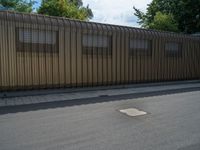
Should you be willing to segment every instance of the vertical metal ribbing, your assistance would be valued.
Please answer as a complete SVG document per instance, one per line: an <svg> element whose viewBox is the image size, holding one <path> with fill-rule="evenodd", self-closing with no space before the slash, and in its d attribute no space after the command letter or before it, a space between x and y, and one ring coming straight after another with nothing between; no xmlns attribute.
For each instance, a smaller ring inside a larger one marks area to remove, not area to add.
<svg viewBox="0 0 200 150"><path fill-rule="evenodd" d="M108 63L107 52L104 52L104 48L102 48L102 58L103 72L103 85L107 85L107 80L108 82L107 78L108 80L107 75L107 69L108 65L107 67ZM103 25L102 36L103 44L103 46L105 41L104 38L108 36L107 25Z"/></svg>
<svg viewBox="0 0 200 150"><path fill-rule="evenodd" d="M96 45L95 49L95 53L94 54L94 49L93 50L94 55L93 53L93 62L95 62L95 64L93 64L93 77L95 78L95 82L93 79L94 84L93 82L93 86L96 85L98 85L98 48ZM95 23L94 25L95 25L94 29L95 27L94 31L95 29L95 34L98 35L99 35L98 32L98 24ZM96 37L95 39L96 43L98 43L98 39Z"/></svg>
<svg viewBox="0 0 200 150"><path fill-rule="evenodd" d="M112 44L113 40L112 42L113 36L113 34L112 29L110 25L108 25L108 34L109 40L108 38L109 42L109 51L107 52L108 54L108 64L107 71L108 85L111 85L112 81L112 65L113 51L113 42Z"/></svg>
<svg viewBox="0 0 200 150"><path fill-rule="evenodd" d="M160 43L160 48L163 49L163 57L164 57L162 61L161 59L160 71L161 69L162 75L161 81L166 81L170 79L170 70L169 66L170 68L169 61L169 56L168 58L167 54L165 46L166 47L167 38L171 38L168 33L167 35L163 35L164 39L163 37L163 41L162 39L159 39Z"/></svg>
<svg viewBox="0 0 200 150"><path fill-rule="evenodd" d="M86 86L88 86L89 80L89 76L88 78L89 74L89 63L88 56L89 58L88 54L89 56L88 52L88 48L87 48L86 52L85 56L86 55L85 59L86 57L86 69L87 67L86 72ZM88 23L86 23L86 29L87 41L86 39L87 46L89 42L88 41L89 30Z"/></svg>
<svg viewBox="0 0 200 150"><path fill-rule="evenodd" d="M120 30L120 53L119 51L120 58L119 56L120 60L120 84L123 84L124 82L123 75L124 71L123 70L124 68L123 63L124 63L123 60L124 62L123 57L123 52L124 46L123 48L124 44L123 46L124 40L123 42L124 38L124 32L122 28L120 27L122 26L119 26Z"/></svg>
<svg viewBox="0 0 200 150"><path fill-rule="evenodd" d="M101 47L101 45L97 46L100 48L100 54L101 60L101 70L102 68L101 77L102 75L101 85L104 85L105 84L104 80L105 80L104 74L105 70L103 69L105 69L104 64L104 55L102 51L102 48L99 47ZM102 40L100 41L103 41L104 27L104 25L102 24L100 33L101 33L100 39Z"/></svg>
<svg viewBox="0 0 200 150"><path fill-rule="evenodd" d="M90 44L88 43L92 41L89 41L89 36L92 36L91 29L90 30L91 26L91 25L88 21L87 26L87 35L86 33L87 37L87 48L86 52L87 66L87 81L86 86L90 86L88 85L91 84L90 79L91 78L90 75L90 64L91 66L90 61L90 47L88 45Z"/></svg>
<svg viewBox="0 0 200 150"><path fill-rule="evenodd" d="M113 40L112 42L113 38L113 34L112 29L110 25L107 25L108 35L109 46L108 44L109 47L108 49L110 49L107 51L108 59L107 57L108 61L107 59L108 64L107 69L107 78L108 80L107 85L111 85L112 83L112 59L113 55L112 46L113 42L112 44Z"/></svg>
<svg viewBox="0 0 200 150"><path fill-rule="evenodd" d="M103 55L101 51L100 53L101 49L100 48L100 51L99 51L101 59L100 58L101 62L101 85L104 85L104 68L103 65L104 67L103 62ZM101 35L103 35L103 25L101 25L100 32ZM104 37L100 36L101 40L103 40L103 38ZM99 41L98 44L99 45ZM100 46L98 46L98 47L99 47Z"/></svg>
<svg viewBox="0 0 200 150"><path fill-rule="evenodd" d="M23 69L23 77L21 78L22 80L22 88L25 89L25 83L26 79L24 78L26 78L25 71L25 47L23 42L23 45L22 56L21 60L22 58L21 62L22 60L21 64L23 67L22 71ZM22 15L22 24L23 32L25 28L24 27L24 14L20 14ZM24 33L23 35L23 41L25 40Z"/></svg>
<svg viewBox="0 0 200 150"><path fill-rule="evenodd" d="M85 27L84 29L83 24L81 21L80 25L81 23L81 36L80 34L81 38L80 36L81 42L80 40L81 46L80 44L81 49L81 53L80 51L81 57L81 69L82 67L81 74L81 85L83 88L84 84L84 80L83 73L84 67L83 62L84 62L83 58L84 60L83 55L83 41L82 37L84 33L84 32Z"/></svg>
<svg viewBox="0 0 200 150"><path fill-rule="evenodd" d="M198 58L200 58L200 39L199 37L197 43L198 41ZM198 71L199 69L198 79L200 79L200 59L198 59Z"/></svg>
<svg viewBox="0 0 200 150"><path fill-rule="evenodd" d="M79 36L80 42L80 48L81 62L81 69L82 67L81 72L81 87L84 87L84 68L85 70L84 66L85 68L84 63L83 46L83 38L82 38L85 32L85 26L86 28L85 22L80 22L81 29L80 34L80 38Z"/></svg>
<svg viewBox="0 0 200 150"><path fill-rule="evenodd" d="M33 60L32 47L32 43L29 48L30 48L30 57L32 57L28 59L30 59L30 68L31 82L30 88L33 89ZM28 15L30 16L28 16L30 20L30 25L29 23L28 27L30 31L32 30L32 26L33 22L32 24L31 14ZM30 40L32 41L32 32L29 33L31 33L30 37L31 36Z"/></svg>
<svg viewBox="0 0 200 150"><path fill-rule="evenodd" d="M145 78L144 80L144 73L145 65L145 61L146 61L144 57L146 55L142 54L139 54L140 58L140 83L144 82ZM140 38L138 39L143 40L144 40L144 32L142 29L140 32ZM143 45L143 42L141 42L139 43L140 47Z"/></svg>
<svg viewBox="0 0 200 150"><path fill-rule="evenodd" d="M127 46L127 52L128 66L128 84L132 83L132 76L131 78L132 70L132 58L130 54L130 38L131 40L130 36L131 32L130 28L127 28L127 33L128 31L127 36L127 40L129 41L126 42Z"/></svg>
<svg viewBox="0 0 200 150"><path fill-rule="evenodd" d="M65 82L66 84L65 79L65 58L66 60L65 55L65 43L64 45L65 41L65 28L64 17L62 18L60 18L60 22L62 29L61 27L61 31L59 31L58 39L58 43L59 43L58 49L59 53L58 54L58 59L59 63L58 66L60 71L58 72L60 72L59 77L60 77L59 86L61 88L65 87ZM57 29L59 30L59 28Z"/></svg>
<svg viewBox="0 0 200 150"><path fill-rule="evenodd" d="M99 46L99 41L103 40L101 35L100 37L99 35L98 40L97 44L98 42L97 46L98 44L97 48L98 46L98 52L99 62L100 66L99 64L100 71L100 75L101 73L100 78L100 83L99 81L100 85L103 85L103 75L104 71L103 68L104 70L103 65L103 54L101 52L101 48L99 47L100 45ZM99 34L102 35L103 33L103 26L101 23L99 30Z"/></svg>
<svg viewBox="0 0 200 150"><path fill-rule="evenodd" d="M191 44L192 40L191 38L190 41L190 47L189 51L190 57L190 69L191 75L189 79L193 79L194 75L194 71L193 60L192 61L193 57L193 44Z"/></svg>
<svg viewBox="0 0 200 150"><path fill-rule="evenodd" d="M174 65L173 72L171 73L175 75L174 76L173 80L178 80L177 76L178 78L177 73L177 61L178 57L176 53L174 53L174 55L173 59L174 61L173 60ZM178 40L174 34L171 35L174 37L174 38L176 42L176 43L181 44L177 42L179 41Z"/></svg>
<svg viewBox="0 0 200 150"><path fill-rule="evenodd" d="M71 77L71 72L70 68L71 64L70 49L70 31L71 33L70 26L70 21L65 19L65 24L64 31L65 29L64 36L64 53L65 51L64 59L65 69L64 67L65 73L64 72L65 76L64 74L65 81L65 87L70 87Z"/></svg>
<svg viewBox="0 0 200 150"><path fill-rule="evenodd" d="M165 51L165 38L163 34L159 34L158 32L156 33L157 39L157 44L156 42L157 51L155 53L155 64L157 64L156 78L156 82L160 81L164 81L165 79L164 73L165 75L166 73L166 69L164 67L164 62L166 62ZM164 38L160 39L160 36Z"/></svg>
<svg viewBox="0 0 200 150"><path fill-rule="evenodd" d="M89 54L90 58L90 63L91 61L90 68L90 76L91 74L90 79L91 77L90 82L91 80L90 85L93 86L94 86L94 64L95 60L94 62L95 54L95 38L94 37L98 36L97 35L95 31L95 28L93 24L91 24L91 34L93 38L91 39L92 44L91 53Z"/></svg>
<svg viewBox="0 0 200 150"><path fill-rule="evenodd" d="M136 54L137 60L137 68L138 66L137 70L138 74L137 72L138 78L137 76L138 82L139 83L141 83L141 75L142 77L141 72L141 57L140 53L137 52ZM137 39L141 39L141 32L143 31L138 31L137 36L136 40ZM139 47L141 43L136 43L137 46L135 47Z"/></svg>
<svg viewBox="0 0 200 150"><path fill-rule="evenodd" d="M99 50L98 46L99 40L98 36L97 36L96 40L95 38L97 45L96 44L96 48L95 52L96 50L95 57L96 61L94 62L96 62L96 66L94 66L96 69L96 76L95 85L99 85L100 81L99 83L99 72L100 74L99 69ZM96 24L95 25L96 33L95 31L96 34L99 35L100 31L99 33L100 28L99 30L99 26L100 25Z"/></svg>
<svg viewBox="0 0 200 150"><path fill-rule="evenodd" d="M87 33L93 35L102 35L97 39L95 38L91 41L93 45L91 54L87 53L85 57L81 51L82 41L78 41L78 36L83 34L82 23L75 21L70 22L69 51L70 54L69 59L69 71L67 71L67 65L66 55L68 55L66 51L67 44L57 41L59 46L63 44L64 50L63 63L60 62L60 54L55 53L55 49L51 46L51 53L47 52L48 43L46 41L43 45L38 43L37 46L38 50L34 50L35 48L33 44L28 45L22 43L22 47L20 51L17 51L16 46L12 46L13 40L19 38L18 28L19 29L30 32L30 40L33 41L33 31L38 30L35 32L45 32L45 36L43 40L47 41L48 36L47 32L56 30L63 25L59 23L59 18L45 17L40 15L24 14L8 12L4 13L4 14L4 20L0 20L0 25L3 29L0 32L5 36L4 40L1 36L0 42L3 43L0 47L1 54L0 61L1 62L0 69L2 71L0 74L0 90L2 90L2 86L7 86L8 91L14 88L19 89L35 88L34 86L47 88L57 86L58 83L60 88L62 83L68 83L67 81L66 74L70 74L69 78L70 85L75 84L76 88L81 82L83 87L83 80L84 68L86 68L87 80L85 83L87 85L91 84L93 86L100 83L102 85L131 83L129 82L134 81L140 82L149 81L178 80L183 79L194 79L199 78L199 71L197 70L200 62L197 58L200 54L197 50L200 47L198 41L188 36L182 36L174 34L146 31L147 30L134 29L122 27L116 27L108 25L100 25L91 23L87 23ZM130 40L132 36L136 39L153 40L152 58L149 57L147 53L142 54L134 52L131 58L129 52ZM182 57L175 54L170 58L165 55L165 46L166 41L176 42L180 44L183 43L182 48ZM94 40L98 40L99 43L100 38L108 37L112 36L111 48L112 54L111 56L109 51L104 51L98 48L97 53L94 47ZM64 25L64 43L67 39L67 36L65 35L66 29ZM41 39L40 34L36 37L38 41ZM86 67L82 64L85 60L87 62ZM62 82L62 74L64 74L64 81ZM9 38L14 34L16 38ZM24 34L22 34L24 40L26 40ZM64 67L63 73L60 67ZM75 22L76 27L71 24ZM10 32L15 29L15 33ZM91 81L88 79L91 75ZM63 23L66 21L62 18ZM76 30L76 34L72 32ZM42 49L42 53L38 51ZM50 22L45 19L48 18ZM59 66L63 64L65 66ZM79 47L80 42L81 46Z"/></svg>
<svg viewBox="0 0 200 150"><path fill-rule="evenodd" d="M156 52L157 54L160 50L159 49L159 43L158 45L159 41L158 34L157 32L153 33L155 34L155 40L154 38L155 41L153 53L153 57L152 61L153 59L152 64L152 82L158 82L158 75L160 62L160 58L163 56L157 57L156 56ZM156 63L156 58L158 60Z"/></svg>
<svg viewBox="0 0 200 150"><path fill-rule="evenodd" d="M19 85L18 74L18 69L19 71L18 67L18 63L17 52L17 45L16 45L18 36L17 31L17 27L19 23L19 21L17 21L16 17L16 13L14 13L14 20L15 24L14 22L15 30L14 29L15 33L15 42L14 40L15 46L14 45L15 49L15 54L14 52L15 56L14 54L15 60L16 74L15 81L16 79L15 84L15 88L16 90Z"/></svg>
<svg viewBox="0 0 200 150"><path fill-rule="evenodd" d="M120 79L121 76L120 75L120 70L121 72L120 67L120 35L121 37L120 32L120 28L119 27L115 27L117 28L116 37L116 71L117 79L115 80L117 80L116 84L119 84L120 82L121 77Z"/></svg>
<svg viewBox="0 0 200 150"><path fill-rule="evenodd" d="M10 77L11 72L10 71L10 61L12 60L9 60L10 56L8 55L10 55L10 51L9 38L9 33L8 35L10 26L8 19L8 12L6 12L6 19L5 24L6 30L5 28L6 36L7 37L3 37L6 39L6 44L5 42L6 48L6 54L7 52L6 57L7 55L6 59L7 67L7 72L6 77L7 75L7 80L8 88L11 88Z"/></svg>
<svg viewBox="0 0 200 150"><path fill-rule="evenodd" d="M185 71L183 65L184 60L183 62L184 58L184 41L183 43L184 36L181 36L180 43L181 41L182 46L182 50L181 59L179 60L180 70L179 74L180 78L180 80L183 80L184 78Z"/></svg>
<svg viewBox="0 0 200 150"><path fill-rule="evenodd" d="M193 77L194 71L193 73L194 70L193 69L194 67L192 62L193 56L193 45L191 43L191 39L189 39L190 43L189 50L188 55L189 53L190 63L190 75L189 79L192 79Z"/></svg>
<svg viewBox="0 0 200 150"><path fill-rule="evenodd" d="M50 53L50 56L51 58L50 58L51 63L50 64L51 65L51 83L50 83L50 87L52 88L54 84L56 82L54 81L54 54L53 53ZM50 18L50 22L51 22L50 29L52 31L53 30L53 24L54 22L53 22L53 18ZM53 48L51 47L51 51L53 51ZM53 40L51 39L51 40ZM52 37L51 37L52 38Z"/></svg>
<svg viewBox="0 0 200 150"><path fill-rule="evenodd" d="M44 48L44 52L41 53L45 53L43 55L45 63L44 61L44 64L45 68L44 66L45 70L44 68L43 71L45 75L45 85L43 86L48 87L47 80L47 55L46 57L47 53L47 43L46 42L47 38L46 35L47 37L48 28L44 27L46 28L42 30L45 32L45 38L44 36L45 40L44 38L45 46L42 48ZM46 26L46 21L44 15L43 18L45 26Z"/></svg>
<svg viewBox="0 0 200 150"><path fill-rule="evenodd" d="M8 78L7 72L8 66L7 68L6 57L6 52L5 50L7 49L6 44L7 44L6 39L8 38L5 38L7 34L5 29L7 20L6 19L7 14L5 15L4 16L4 17L2 21L2 29L1 29L4 36L4 38L2 38L2 43L3 47L2 54L2 64L3 62L2 69L3 69L2 74L2 78L3 76L2 82L4 86L4 88L6 91L8 87L9 89L9 86L7 82L7 76Z"/></svg>
<svg viewBox="0 0 200 150"><path fill-rule="evenodd" d="M122 81L122 38L123 36L121 27L119 27L120 31L120 37L119 35L120 40L120 44L119 53L119 63L120 61L119 65L120 63L119 68L120 68L119 71L120 69L119 76L120 74L120 79L119 84L120 84L124 83Z"/></svg>
<svg viewBox="0 0 200 150"><path fill-rule="evenodd" d="M123 45L124 49L123 47L124 51L123 49L124 59L124 66L123 64L124 68L124 84L128 84L128 76L127 78L128 72L127 74L128 70L128 64L127 49L127 27L124 27L123 31L124 33L124 41L123 39L124 43L124 47Z"/></svg>
<svg viewBox="0 0 200 150"><path fill-rule="evenodd" d="M144 52L143 61L144 59L143 64L144 62L143 69L143 73L142 71L143 77L144 82L148 82L148 66L147 65L149 64L148 61L151 56L147 56L150 54L148 54L149 52L147 51L151 51L150 41L149 34L146 33L146 31L143 31L143 38L145 41L145 42L143 42L144 45L145 43L146 42L149 43L148 44L146 52ZM142 46L144 47L146 46Z"/></svg>
<svg viewBox="0 0 200 150"><path fill-rule="evenodd" d="M25 53L25 59L24 57L25 65L25 86L29 88L27 89L31 89L33 84L32 81L32 74L31 69L32 63L31 48L32 44L27 44L25 47L25 51L22 53ZM32 31L30 25L31 27L30 22L31 22L30 18L30 14L26 14L28 15L25 15L25 25L24 23L25 30L27 30L30 34L30 41L32 41L32 36L31 38Z"/></svg>
<svg viewBox="0 0 200 150"><path fill-rule="evenodd" d="M71 57L72 57L71 61L72 77L72 86L75 87L76 85L77 80L76 82L76 77L77 71L76 73L77 67L76 52L76 38L77 30L76 26L75 21L72 21L71 19L71 26L72 24L71 29Z"/></svg>
<svg viewBox="0 0 200 150"><path fill-rule="evenodd" d="M186 35L184 35L183 42L184 46L183 44L183 51L184 49L183 54L183 59L184 57L183 62L183 64L182 65L184 69L184 80L188 79L187 78L188 71L187 73L188 70L187 69L188 64L187 61L187 39Z"/></svg>
<svg viewBox="0 0 200 150"><path fill-rule="evenodd" d="M142 56L139 52L138 56L139 60L139 83L143 82L143 78L141 77L143 77L142 70L143 69L142 62ZM141 31L143 30L139 31L138 39L141 40L143 37L143 33L142 32L144 31ZM141 42L136 44L140 45L138 46L140 47L141 46Z"/></svg>
<svg viewBox="0 0 200 150"><path fill-rule="evenodd" d="M194 39L192 39L192 43L195 43L193 44L192 53L192 62L193 70L193 74L194 74L192 79L197 79L197 75L198 71L196 70L197 62L197 58L196 60L197 56L197 55L196 51L197 53L196 47L197 49L196 44L196 40Z"/></svg>
<svg viewBox="0 0 200 150"><path fill-rule="evenodd" d="M151 56L150 75L151 76L149 81L152 82L156 81L155 80L156 73L155 72L157 69L157 65L154 65L155 53L157 50L157 45L156 47L157 41L156 33L154 32L152 32L153 36L152 34L152 45L151 46L152 50L151 54L152 52Z"/></svg>
<svg viewBox="0 0 200 150"><path fill-rule="evenodd" d="M174 67L172 73L174 75L173 80L178 80L177 75L177 61L178 57L176 53L174 53L173 61L173 65ZM179 44L181 43L178 43L178 39L176 38L175 34L172 33L173 39L175 39L176 43L177 43Z"/></svg>
<svg viewBox="0 0 200 150"><path fill-rule="evenodd" d="M138 81L137 76L137 71L138 73L137 68L137 63L138 65L137 61L137 57L135 49L134 51L131 51L132 61L133 69L132 73L133 71L132 75L133 74L134 83L137 83L138 82L137 79ZM137 29L132 29L132 32L131 39L135 40L137 37Z"/></svg>
<svg viewBox="0 0 200 150"><path fill-rule="evenodd" d="M39 83L38 87L42 88L41 81L41 74L42 70L41 72L40 59L40 55L39 51L40 47L39 44L36 43L37 49L37 51L35 51L35 54L37 58L36 61L37 59L37 64L38 68L37 66L36 70L38 81L38 85ZM36 19L37 21L35 26L36 28L36 30L38 30L37 39L38 41L40 37L39 33L40 31L39 22L39 17L40 16L36 15Z"/></svg>
<svg viewBox="0 0 200 150"><path fill-rule="evenodd" d="M169 78L170 76L169 80L174 80L174 75L173 70L174 72L173 68L174 70L174 54L171 54L173 55L168 57L169 69L169 75L170 73ZM174 42L174 36L173 38L172 33L169 33L170 40L167 40L167 42L171 42L173 40ZM172 39L172 40L171 41L171 39Z"/></svg>
<svg viewBox="0 0 200 150"><path fill-rule="evenodd" d="M190 72L190 66L191 68L190 64L189 57L188 53L189 55L190 43L189 38L187 38L187 43L186 41L187 44L186 55L187 69L187 81L190 77L191 73Z"/></svg>
<svg viewBox="0 0 200 150"><path fill-rule="evenodd" d="M38 63L37 61L38 68L35 69L37 69L36 73L37 71L38 81L38 85L37 86L41 88L41 84L39 83L41 83L40 74L40 66L39 55L39 51L35 51L37 59ZM39 24L38 21L38 15L36 15L36 26L38 30L39 31L40 31L38 25ZM39 44L37 44L37 49L39 49ZM39 34L37 35L38 37L37 38L39 39Z"/></svg>
<svg viewBox="0 0 200 150"><path fill-rule="evenodd" d="M76 23L77 32L76 33L76 63L77 61L76 70L77 68L76 73L76 87L80 86L80 85L82 82L82 60L81 45L81 41L80 43L82 30L81 27L81 23L82 22L78 21Z"/></svg>
<svg viewBox="0 0 200 150"><path fill-rule="evenodd" d="M125 84L128 84L129 82L129 77L128 79L129 71L129 64L128 49L128 41L127 41L129 38L128 32L128 28L126 26L124 29L124 78Z"/></svg>
<svg viewBox="0 0 200 150"><path fill-rule="evenodd" d="M141 83L142 81L142 73L141 75L142 71L142 66L141 62L142 64L141 58L142 60L142 57L140 53L141 52L137 52L137 57L138 63L137 61L138 65L138 82ZM140 40L142 39L142 30L138 31L137 39ZM141 41L139 44L139 42L135 45L138 45L135 47L140 47L141 43Z"/></svg>
<svg viewBox="0 0 200 150"><path fill-rule="evenodd" d="M195 79L198 79L198 58L199 60L198 55L199 51L198 50L198 44L196 39L194 39L195 45L195 51L194 55L195 59L195 72L196 76L195 74Z"/></svg>
<svg viewBox="0 0 200 150"><path fill-rule="evenodd" d="M70 77L69 87L72 87L72 52L70 51L72 51L71 47L72 43L71 45L72 39L71 41L72 28L71 21L69 21L69 33L70 31L69 38L70 42L69 43L69 52L70 66L69 64L70 68L69 70L71 71L69 71Z"/></svg>
<svg viewBox="0 0 200 150"><path fill-rule="evenodd" d="M78 61L80 61L76 58L78 58L77 55L77 46L78 48L77 43L77 41L78 37L77 39L78 31L78 24L77 26L78 22L77 20L75 23L75 43L74 41L75 47L75 58L76 66L75 64L76 69L74 70L76 70L75 77L76 75L75 82L75 87L79 86L78 85Z"/></svg>
<svg viewBox="0 0 200 150"><path fill-rule="evenodd" d="M66 67L66 58L67 60L66 55L66 43L65 45L66 41L66 28L69 27L65 24L65 20L63 16L62 20L63 22L63 29L64 27L63 32L64 32L63 37L64 35L63 40L63 44L62 42L63 46L63 49L64 53L63 51L64 58L63 56L64 60L63 59L64 64L63 66L64 72L64 80L63 87L66 88L67 87L66 82L67 84L66 76L67 72Z"/></svg>
<svg viewBox="0 0 200 150"><path fill-rule="evenodd" d="M108 82L108 62L109 56L108 52L110 48L111 47L108 47L107 50L104 55L105 58L103 58L107 60L105 60L106 62L106 67L105 65L106 69L105 67L106 75L106 79L104 80L105 84L106 85L110 84ZM107 37L107 43L109 41L108 46L111 46L110 45L109 37L110 39L109 34L109 32L108 25L105 25L105 30L103 30L107 32L105 33L103 33L103 38L104 36Z"/></svg>
<svg viewBox="0 0 200 150"><path fill-rule="evenodd" d="M174 56L174 67L173 74L175 75L174 80L178 80L178 67L177 69L178 65L178 62L177 64L179 57L177 54L174 54L175 58ZM178 40L176 35L174 34L173 33L174 40L175 38L176 44L177 42L180 48L180 45L179 40ZM175 73L174 74L174 72L175 72Z"/></svg>
<svg viewBox="0 0 200 150"><path fill-rule="evenodd" d="M115 41L114 39L115 43L114 41L115 45L115 51L114 49L115 53L115 79L114 84L117 84L118 82L118 70L117 72L118 68L117 65L118 51L118 44L117 46L118 40L117 41L118 35L118 29L119 28L115 27Z"/></svg>
<svg viewBox="0 0 200 150"><path fill-rule="evenodd" d="M164 79L164 75L165 71L161 68L163 66L163 62L165 59L165 53L164 46L165 48L164 43L165 43L164 40L161 40L160 37L161 36L165 38L163 35L164 34L160 34L157 32L156 31L157 41L156 45L157 49L154 55L155 56L154 61L155 65L157 65L157 67L155 79L156 82L160 81Z"/></svg>
<svg viewBox="0 0 200 150"><path fill-rule="evenodd" d="M200 56L200 38L197 39L198 49L197 48L198 54L197 56L198 60L197 58L198 62L198 67L197 65L198 73L198 79L200 79L200 58L199 60Z"/></svg>
<svg viewBox="0 0 200 150"><path fill-rule="evenodd" d="M143 82L147 83L145 82L149 81L146 79L148 79L147 74L148 73L147 68L148 59L150 59L148 57L150 56L147 56L149 50L150 52L150 48L149 43L147 47L147 52L144 52L144 54L142 54L142 58L143 68L142 75L143 73ZM143 41L143 47L145 47L145 43L146 41L148 43L150 42L148 34L147 35L146 31L143 31L143 35L142 39L145 41L144 43Z"/></svg>
<svg viewBox="0 0 200 150"><path fill-rule="evenodd" d="M60 73L60 69L59 65L60 67L60 61L58 60L62 59L60 57L61 50L60 49L60 39L61 41L60 36L60 27L62 27L62 26L59 22L60 18L57 18L56 21L58 21L54 24L56 24L55 26L56 30L55 28L57 34L56 35L56 39L57 43L56 43L57 45L55 50L53 49L54 58L58 59L57 60L57 66L56 66L58 73L57 71L57 75L56 79L57 81L56 83L56 87L60 87L61 80L60 76L61 72ZM52 39L53 37L53 31L52 33Z"/></svg>
<svg viewBox="0 0 200 150"><path fill-rule="evenodd" d="M91 79L91 84L90 82L91 86L94 86L94 75L93 71L94 61L94 54L95 56L94 51L94 38L91 39L92 41L91 40L92 44L92 51L90 55L89 53L90 58L90 62L91 62L90 66L91 70L90 69L91 77L90 75ZM93 24L91 24L91 30L90 28L92 37L95 37L95 32L94 31Z"/></svg>
<svg viewBox="0 0 200 150"><path fill-rule="evenodd" d="M161 68L163 72L164 70L163 76L162 74L162 78L164 81L169 80L171 79L170 68L171 67L169 63L170 62L169 59L170 59L168 55L167 57L166 45L167 41L167 37L168 39L171 38L169 34L166 35L162 35L164 36L164 39L162 43L163 43L163 46L162 47L164 51L164 56L163 54L164 57L163 62Z"/></svg>
<svg viewBox="0 0 200 150"><path fill-rule="evenodd" d="M179 80L182 80L183 78L183 70L182 66L183 54L183 47L182 36L180 37L176 37L179 38L180 45L181 47L181 51L178 52L180 52L180 56L178 60L178 67L179 69L178 74Z"/></svg>
<svg viewBox="0 0 200 150"><path fill-rule="evenodd" d="M142 82L146 82L146 67L147 59L146 52L143 53L145 54L141 54L141 58L142 72L141 71L142 77ZM145 41L148 40L148 35L147 38L145 33L146 33L143 29L142 34L142 38L140 39ZM142 45L143 48L145 44L145 43L146 42L142 42L143 47Z"/></svg>
<svg viewBox="0 0 200 150"><path fill-rule="evenodd" d="M3 87L2 78L2 71L3 73L2 66L2 49L3 51L2 44L2 36L0 36L0 92L3 91ZM4 35L2 33L2 23L1 16L2 18L2 14L0 11L0 35Z"/></svg>
<svg viewBox="0 0 200 150"><path fill-rule="evenodd" d="M170 80L172 80L173 81L175 77L174 66L175 66L174 62L175 60L175 56L173 53L172 56L168 57L169 59L167 60L170 60L170 64L169 65L170 69L169 73L170 71ZM170 42L175 40L171 32L170 35L170 39L173 39L169 41L168 39L168 42Z"/></svg>
<svg viewBox="0 0 200 150"><path fill-rule="evenodd" d="M148 70L150 78L149 77L148 82L153 82L153 73L155 70L154 66L155 67L157 67L153 65L153 59L156 59L154 58L155 48L155 41L156 43L155 33L151 32L151 37L152 35L151 42L151 47L150 45L151 49L151 54L150 58L151 56L149 63L150 61L150 68L148 68Z"/></svg>
<svg viewBox="0 0 200 150"><path fill-rule="evenodd" d="M130 39L131 40L136 38L136 29L132 29L131 32L130 38L129 41L129 55L131 55L132 63L132 72L131 77L133 81L133 83L137 83L137 61L136 56L134 50L133 52L130 46L130 41L131 43Z"/></svg>
<svg viewBox="0 0 200 150"><path fill-rule="evenodd" d="M5 65L4 67L5 63L4 65L4 59L5 59L3 54L4 54L3 36L0 36L0 91L6 90L5 89L5 83L4 76L5 70L4 72ZM4 31L3 30L4 26L4 22L5 18L4 19L4 15L1 11L0 18L1 16L0 21L0 35L4 35Z"/></svg>
<svg viewBox="0 0 200 150"><path fill-rule="evenodd" d="M141 55L142 59L141 62L142 60L142 67L143 65L142 69L143 68L142 72L143 78L142 77L143 82L147 82L147 77L146 79L147 71L147 67L146 69L147 65L147 61L148 57L147 59L147 54L145 51L143 55L142 53L142 57ZM147 34L146 36L146 31L143 31L142 40L147 41L149 41L148 36ZM146 42L142 42L143 46L141 47L144 47L145 43ZM149 51L149 46L148 49L147 51Z"/></svg>

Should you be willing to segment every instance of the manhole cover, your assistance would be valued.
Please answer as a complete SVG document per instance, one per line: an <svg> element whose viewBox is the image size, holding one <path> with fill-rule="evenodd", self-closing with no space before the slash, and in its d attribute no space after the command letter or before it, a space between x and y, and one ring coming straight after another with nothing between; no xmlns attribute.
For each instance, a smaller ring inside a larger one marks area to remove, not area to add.
<svg viewBox="0 0 200 150"><path fill-rule="evenodd" d="M125 109L119 110L120 112L132 117L139 116L147 114L146 112L138 110L139 109L133 108L127 108L129 109Z"/></svg>

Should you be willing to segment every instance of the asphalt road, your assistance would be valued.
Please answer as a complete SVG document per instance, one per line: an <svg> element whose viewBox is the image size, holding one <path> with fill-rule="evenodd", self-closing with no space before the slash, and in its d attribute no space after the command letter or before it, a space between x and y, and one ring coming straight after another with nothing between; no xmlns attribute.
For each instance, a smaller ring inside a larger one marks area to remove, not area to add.
<svg viewBox="0 0 200 150"><path fill-rule="evenodd" d="M77 104L78 105L50 108L46 107L43 109L28 110L24 111L23 108L18 108L15 113L2 113L0 116L0 150L57 150L109 150L200 150L200 91L188 92L176 94L132 99L126 99L118 101L113 101L97 103ZM148 113L147 115L135 117L131 117L121 113L118 110L128 108L136 108L144 111ZM12 109L16 109L14 106Z"/></svg>

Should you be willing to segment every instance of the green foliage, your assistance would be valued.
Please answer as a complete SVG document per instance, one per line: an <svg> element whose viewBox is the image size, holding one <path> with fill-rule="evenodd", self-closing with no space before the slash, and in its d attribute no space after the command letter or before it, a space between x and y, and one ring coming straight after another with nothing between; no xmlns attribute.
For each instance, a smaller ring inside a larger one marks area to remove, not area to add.
<svg viewBox="0 0 200 150"><path fill-rule="evenodd" d="M161 30L166 31L171 31L176 32L180 31L178 29L178 25L176 21L175 22L174 18L172 14L166 14L159 12L158 11L154 17L153 21L150 23L148 28L153 29Z"/></svg>
<svg viewBox="0 0 200 150"><path fill-rule="evenodd" d="M88 7L90 6L84 7L83 6L82 0L43 0L42 3L37 12L40 14L43 14L53 16L57 16L71 18L83 20L88 20L92 18L93 16L92 10Z"/></svg>
<svg viewBox="0 0 200 150"><path fill-rule="evenodd" d="M7 10L11 10L19 12L25 12L29 13L33 11L33 6L35 3L36 2L32 0L26 1L28 0L0 0L0 5L1 5Z"/></svg>
<svg viewBox="0 0 200 150"><path fill-rule="evenodd" d="M155 17L157 13L157 12L161 12L163 14L171 16L177 23L178 29L180 32L189 33L199 32L200 30L200 0L154 0L148 5L147 10L147 11L148 12L144 13L134 7L135 13L139 20L139 23L143 26L141 27L149 28L151 23L152 24L155 20Z"/></svg>

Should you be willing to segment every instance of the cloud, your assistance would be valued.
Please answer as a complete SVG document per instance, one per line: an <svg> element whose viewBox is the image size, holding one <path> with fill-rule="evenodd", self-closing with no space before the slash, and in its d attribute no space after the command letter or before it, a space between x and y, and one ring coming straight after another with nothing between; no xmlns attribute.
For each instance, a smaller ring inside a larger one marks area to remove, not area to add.
<svg viewBox="0 0 200 150"><path fill-rule="evenodd" d="M116 24L120 25L133 26L138 27L137 21L137 17L135 15L134 17L133 5L141 10L145 11L147 6L152 0L83 0L83 2L85 6L88 4L90 5L88 6L92 9L94 16L94 17L91 21L99 22L103 23Z"/></svg>

